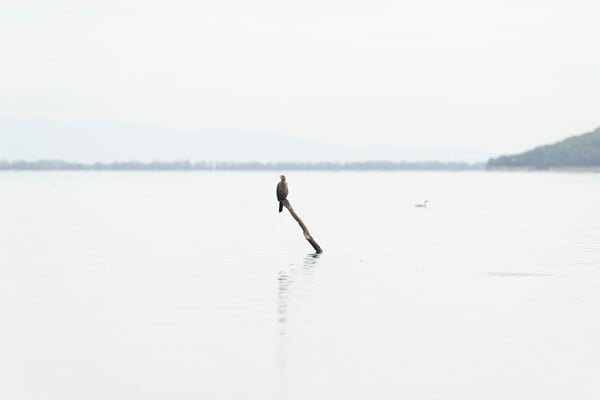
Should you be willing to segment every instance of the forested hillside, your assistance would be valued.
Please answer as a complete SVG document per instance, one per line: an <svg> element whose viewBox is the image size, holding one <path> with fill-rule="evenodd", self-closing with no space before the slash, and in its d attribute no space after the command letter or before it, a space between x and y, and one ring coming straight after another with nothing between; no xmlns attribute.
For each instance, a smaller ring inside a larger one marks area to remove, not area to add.
<svg viewBox="0 0 600 400"><path fill-rule="evenodd" d="M541 146L526 152L514 155L507 155L496 158L490 159L487 165L488 169L518 168L533 169L568 168L575 168L600 167L600 127L589 133L571 137L557 143Z"/></svg>

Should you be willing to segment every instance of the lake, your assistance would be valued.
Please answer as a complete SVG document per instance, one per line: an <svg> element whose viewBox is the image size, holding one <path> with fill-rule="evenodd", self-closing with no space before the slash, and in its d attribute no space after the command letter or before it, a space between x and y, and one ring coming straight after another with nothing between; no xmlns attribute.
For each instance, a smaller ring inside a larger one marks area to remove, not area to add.
<svg viewBox="0 0 600 400"><path fill-rule="evenodd" d="M278 214L275 193L279 172L1 172L0 183L0 398L7 399L428 399L599 399L600 389L600 173L387 172L288 172L289 200L325 253L316 255L287 211ZM428 208L414 207L428 199Z"/></svg>

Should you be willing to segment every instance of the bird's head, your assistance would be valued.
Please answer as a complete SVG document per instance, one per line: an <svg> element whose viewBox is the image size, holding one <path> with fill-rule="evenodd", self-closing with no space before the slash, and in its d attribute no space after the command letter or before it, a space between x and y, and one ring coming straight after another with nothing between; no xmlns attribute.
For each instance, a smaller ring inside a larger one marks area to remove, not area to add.
<svg viewBox="0 0 600 400"><path fill-rule="evenodd" d="M287 178L283 175L280 176L281 181L285 181L286 179Z"/></svg>

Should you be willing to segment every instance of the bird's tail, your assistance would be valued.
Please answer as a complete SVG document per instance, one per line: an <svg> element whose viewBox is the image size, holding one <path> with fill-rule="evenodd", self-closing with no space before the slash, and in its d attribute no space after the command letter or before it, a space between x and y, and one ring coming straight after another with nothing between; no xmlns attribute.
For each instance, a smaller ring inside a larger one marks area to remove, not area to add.
<svg viewBox="0 0 600 400"><path fill-rule="evenodd" d="M281 213L283 209L283 202L281 201L279 201L279 212Z"/></svg>

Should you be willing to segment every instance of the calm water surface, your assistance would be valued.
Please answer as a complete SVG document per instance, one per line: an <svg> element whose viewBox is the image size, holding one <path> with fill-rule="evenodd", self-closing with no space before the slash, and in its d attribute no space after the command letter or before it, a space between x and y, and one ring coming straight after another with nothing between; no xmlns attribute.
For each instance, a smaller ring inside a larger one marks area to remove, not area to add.
<svg viewBox="0 0 600 400"><path fill-rule="evenodd" d="M70 173L2 173L0 180L0 399L353 399L600 399L600 174L505 173L288 173L291 202L325 252L316 256L287 212L278 213L275 191L279 173ZM413 207L428 198L427 209Z"/></svg>

